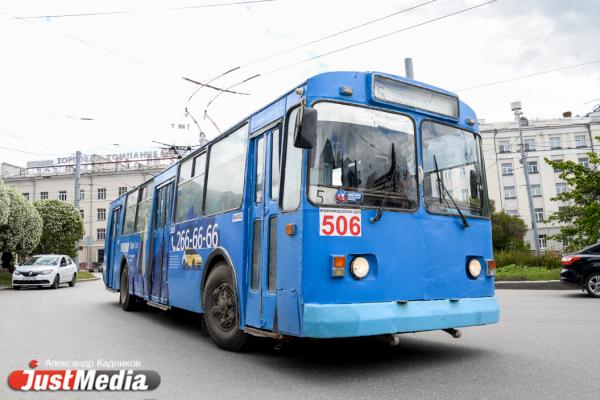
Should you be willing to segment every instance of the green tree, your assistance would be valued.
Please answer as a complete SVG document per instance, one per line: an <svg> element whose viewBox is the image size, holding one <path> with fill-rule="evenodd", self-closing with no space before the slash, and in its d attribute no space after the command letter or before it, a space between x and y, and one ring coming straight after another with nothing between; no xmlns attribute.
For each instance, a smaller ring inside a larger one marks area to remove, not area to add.
<svg viewBox="0 0 600 400"><path fill-rule="evenodd" d="M36 250L37 253L48 253L65 254L74 257L77 252L77 242L84 236L84 227L80 212L71 204L62 201L54 200L39 200L34 203L35 207L41 216L43 223L43 230L42 235Z"/></svg>
<svg viewBox="0 0 600 400"><path fill-rule="evenodd" d="M503 212L496 212L495 204L494 200L489 199L489 208L491 216L492 228L492 238L494 251L511 250L523 251L527 248L523 240L527 229L525 222L519 217L515 216L511 216Z"/></svg>
<svg viewBox="0 0 600 400"><path fill-rule="evenodd" d="M553 239L569 243L568 250L578 249L595 243L600 240L600 171L598 167L600 163L599 154L589 151L589 168L572 161L554 161L547 158L544 160L556 170L561 170L560 178L566 182L570 190L556 196L551 200L563 203L557 212L550 216L549 220L564 224L560 229L560 233L552 236ZM595 139L600 142L600 136Z"/></svg>
<svg viewBox="0 0 600 400"><path fill-rule="evenodd" d="M26 200L22 195L13 188L9 187L5 187L10 203L8 215L6 223L0 225L0 249L23 255L31 253L38 243L42 233L42 219L33 205Z"/></svg>
<svg viewBox="0 0 600 400"><path fill-rule="evenodd" d="M495 251L504 250L524 250L526 246L523 239L527 230L527 225L520 217L509 215L503 212L494 212L491 217L492 223L492 232L493 246Z"/></svg>
<svg viewBox="0 0 600 400"><path fill-rule="evenodd" d="M8 220L8 216L10 211L10 198L7 189L2 180L0 180L0 225L6 224Z"/></svg>

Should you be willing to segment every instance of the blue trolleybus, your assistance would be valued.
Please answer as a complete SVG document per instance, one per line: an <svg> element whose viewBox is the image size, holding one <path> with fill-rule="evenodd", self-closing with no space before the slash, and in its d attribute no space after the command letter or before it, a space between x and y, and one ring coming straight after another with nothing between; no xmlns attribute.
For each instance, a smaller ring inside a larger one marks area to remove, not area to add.
<svg viewBox="0 0 600 400"><path fill-rule="evenodd" d="M143 302L161 308L180 308L203 314L204 327L219 347L239 351L250 336L328 338L383 335L443 329L457 337L460 332L455 328L495 323L499 318L499 308L494 293L494 269L486 180L477 120L473 110L452 93L402 77L373 72L329 72L312 77L169 168L111 203L107 230L104 281L107 288L120 292L120 302L126 311Z"/></svg>

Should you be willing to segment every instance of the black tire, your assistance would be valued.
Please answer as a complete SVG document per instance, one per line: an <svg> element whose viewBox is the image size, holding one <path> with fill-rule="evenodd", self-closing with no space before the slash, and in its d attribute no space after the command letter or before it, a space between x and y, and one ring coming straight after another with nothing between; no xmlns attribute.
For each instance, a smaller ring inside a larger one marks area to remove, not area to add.
<svg viewBox="0 0 600 400"><path fill-rule="evenodd" d="M76 285L77 279L76 275L78 274L74 273L72 279L69 283L70 288L71 287L74 287Z"/></svg>
<svg viewBox="0 0 600 400"><path fill-rule="evenodd" d="M60 283L59 273L58 275L57 273L51 287L53 289L57 289Z"/></svg>
<svg viewBox="0 0 600 400"><path fill-rule="evenodd" d="M594 272L587 277L584 284L584 288L590 297L600 298L600 272Z"/></svg>
<svg viewBox="0 0 600 400"><path fill-rule="evenodd" d="M13 289L16 290L20 290L21 287L19 286L13 286Z"/></svg>
<svg viewBox="0 0 600 400"><path fill-rule="evenodd" d="M248 340L248 335L240 330L239 317L239 307L231 270L228 264L220 261L210 273L206 281L203 292L204 321L207 330L214 341L220 348L231 351L241 351Z"/></svg>
<svg viewBox="0 0 600 400"><path fill-rule="evenodd" d="M123 268L121 272L120 289L119 303L124 311L133 311L136 307L136 300L135 296L131 295L128 290L129 284L128 271L127 266L123 266Z"/></svg>

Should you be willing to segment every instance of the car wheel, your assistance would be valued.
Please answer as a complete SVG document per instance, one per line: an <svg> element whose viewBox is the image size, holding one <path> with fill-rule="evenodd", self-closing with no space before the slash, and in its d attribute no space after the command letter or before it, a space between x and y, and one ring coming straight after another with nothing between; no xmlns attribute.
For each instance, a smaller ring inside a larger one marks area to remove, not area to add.
<svg viewBox="0 0 600 400"><path fill-rule="evenodd" d="M70 288L75 286L77 281L76 274L77 273L73 273L72 279L69 283Z"/></svg>
<svg viewBox="0 0 600 400"><path fill-rule="evenodd" d="M242 350L248 339L248 335L239 329L239 308L232 275L228 264L221 262L212 270L206 282L203 293L204 319L206 326L208 332L216 344L221 348L232 351L238 351Z"/></svg>
<svg viewBox="0 0 600 400"><path fill-rule="evenodd" d="M13 289L16 290L18 290L22 287L18 286L13 285Z"/></svg>
<svg viewBox="0 0 600 400"><path fill-rule="evenodd" d="M55 278L52 284L51 288L53 289L57 289L59 285L59 275L57 274L56 273Z"/></svg>
<svg viewBox="0 0 600 400"><path fill-rule="evenodd" d="M131 311L135 309L136 304L136 300L135 296L131 295L128 290L129 285L128 270L125 265L121 273L119 302L123 310L127 311Z"/></svg>
<svg viewBox="0 0 600 400"><path fill-rule="evenodd" d="M600 272L595 272L597 273L593 273L587 277L584 287L588 294L593 297L600 297Z"/></svg>

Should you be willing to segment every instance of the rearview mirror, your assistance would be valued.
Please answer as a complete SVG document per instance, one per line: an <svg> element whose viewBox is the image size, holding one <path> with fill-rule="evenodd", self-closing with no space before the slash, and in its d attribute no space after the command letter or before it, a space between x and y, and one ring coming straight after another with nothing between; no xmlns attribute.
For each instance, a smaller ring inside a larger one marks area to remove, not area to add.
<svg viewBox="0 0 600 400"><path fill-rule="evenodd" d="M313 148L316 143L317 129L317 110L313 108L309 108L303 107L297 116L296 125L294 136L294 146L298 148L307 149Z"/></svg>
<svg viewBox="0 0 600 400"><path fill-rule="evenodd" d="M475 170L471 170L469 175L470 181L470 190L471 198L475 199L479 197L478 184L477 175Z"/></svg>

